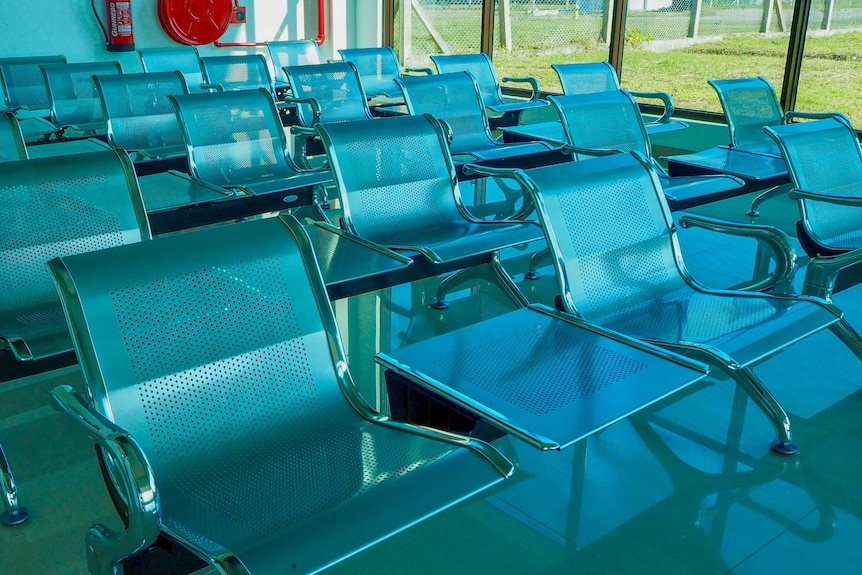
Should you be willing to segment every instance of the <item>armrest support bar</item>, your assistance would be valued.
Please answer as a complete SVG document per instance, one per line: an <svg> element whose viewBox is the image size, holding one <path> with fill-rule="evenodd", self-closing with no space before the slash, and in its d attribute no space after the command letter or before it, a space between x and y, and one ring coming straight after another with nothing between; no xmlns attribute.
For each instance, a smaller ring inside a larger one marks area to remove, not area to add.
<svg viewBox="0 0 862 575"><path fill-rule="evenodd" d="M530 99L531 102L537 100L540 94L539 81L534 77L504 77L501 82L508 83L526 83L530 85L532 93Z"/></svg>
<svg viewBox="0 0 862 575"><path fill-rule="evenodd" d="M462 170L465 175L478 175L487 177L511 179L518 183L521 188L523 196L523 207L506 220L513 220L523 221L529 213L533 212L533 206L528 186L526 183L526 177L521 169L488 167L470 163L462 165ZM475 220L480 223L483 220ZM494 220L498 222L502 220Z"/></svg>
<svg viewBox="0 0 862 575"><path fill-rule="evenodd" d="M840 272L852 266L862 264L862 249L858 249L834 256L820 256L811 258L807 266L802 290L802 294L821 298L830 302L836 279Z"/></svg>
<svg viewBox="0 0 862 575"><path fill-rule="evenodd" d="M772 274L746 288L750 291L760 291L767 290L790 281L797 268L796 259L796 254L786 235L779 230L770 226L737 223L699 216L685 215L679 219L679 225L683 228L691 228L696 227L730 235L755 239L762 245L767 245L776 257L776 269Z"/></svg>
<svg viewBox="0 0 862 575"><path fill-rule="evenodd" d="M128 526L125 532L110 531L106 526L98 524L89 529L86 537L89 572L95 574L113 574L117 564L125 558L151 545L156 539L160 530L160 510L159 499L153 475L145 456L133 438L90 406L69 385L54 388L52 395L58 409L67 413L80 425L103 451L108 465L113 467L112 479L119 484L115 486L124 502L128 505Z"/></svg>

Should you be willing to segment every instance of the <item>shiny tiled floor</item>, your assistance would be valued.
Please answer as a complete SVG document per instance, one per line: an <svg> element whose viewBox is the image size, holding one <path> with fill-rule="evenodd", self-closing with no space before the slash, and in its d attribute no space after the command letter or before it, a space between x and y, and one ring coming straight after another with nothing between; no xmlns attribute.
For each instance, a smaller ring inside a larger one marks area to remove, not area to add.
<svg viewBox="0 0 862 575"><path fill-rule="evenodd" d="M790 413L800 454L784 458L767 450L774 433L762 414L730 382L710 379L561 452L542 453L505 438L497 443L519 466L513 478L489 493L442 513L330 569L338 574L568 574L855 574L860 572L862 523L862 365L827 332L794 345L756 369ZM48 407L47 390L61 382L81 386L76 367L0 386L0 437L17 476L24 504L33 509L32 521L18 528L0 528L0 574L81 574L86 572L83 542L85 529L96 521L118 526L88 442L71 423ZM366 395L376 398L378 375L370 359L374 352L395 347L507 310L491 288L482 286L455 294L450 310L435 313L424 306L435 282L425 281L335 304L354 374ZM744 280L752 258L734 240L710 239L699 231L683 230L682 244L692 270L705 283L723 287ZM855 325L862 326L861 286L835 297ZM547 302L553 289L548 277L525 286L535 299ZM509 267L523 266L523 255L513 251Z"/></svg>

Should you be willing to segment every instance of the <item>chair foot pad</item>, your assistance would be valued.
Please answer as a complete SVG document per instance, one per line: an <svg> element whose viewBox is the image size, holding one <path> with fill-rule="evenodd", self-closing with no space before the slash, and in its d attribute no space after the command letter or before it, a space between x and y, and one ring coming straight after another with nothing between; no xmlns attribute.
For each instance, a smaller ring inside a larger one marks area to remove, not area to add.
<svg viewBox="0 0 862 575"><path fill-rule="evenodd" d="M777 453L784 455L792 455L798 453L798 447L795 443L783 442L777 439L771 443L771 450Z"/></svg>
<svg viewBox="0 0 862 575"><path fill-rule="evenodd" d="M429 305L432 309L444 310L448 308L449 307L449 303L444 300L438 300Z"/></svg>
<svg viewBox="0 0 862 575"><path fill-rule="evenodd" d="M16 526L22 524L29 518L30 514L27 508L21 507L16 513L5 512L0 515L0 524L7 526Z"/></svg>

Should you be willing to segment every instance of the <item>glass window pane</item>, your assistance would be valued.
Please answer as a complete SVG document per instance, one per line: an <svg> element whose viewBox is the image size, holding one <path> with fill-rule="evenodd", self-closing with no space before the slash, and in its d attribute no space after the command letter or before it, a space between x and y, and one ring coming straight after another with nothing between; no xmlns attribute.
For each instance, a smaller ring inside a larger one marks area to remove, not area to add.
<svg viewBox="0 0 862 575"><path fill-rule="evenodd" d="M495 0L494 65L499 75L516 77L533 76L539 80L542 90L559 93L561 89L557 76L549 66L554 63L601 61L608 59L608 51L604 30L607 26L607 20L603 18L606 0Z"/></svg>
<svg viewBox="0 0 862 575"><path fill-rule="evenodd" d="M858 96L862 88L862 33L850 30L862 28L862 0L836 0L829 2L814 0L811 11L795 109L802 111L836 111L848 115L857 129L862 129L862 99Z"/></svg>
<svg viewBox="0 0 862 575"><path fill-rule="evenodd" d="M395 49L403 66L411 67L429 67L433 69L433 65L428 56L434 54L449 54L478 53L481 45L481 32L482 0L396 0L394 31ZM411 13L406 26L404 16L406 12Z"/></svg>
<svg viewBox="0 0 862 575"><path fill-rule="evenodd" d="M705 81L713 79L760 76L767 77L780 95L789 36L788 32L792 19L793 2L773 0L702 0L699 18L691 10L698 4L689 0L633 0L629 4L626 23L626 39L621 82L625 89L643 91L662 90L673 95L676 107L721 112L717 96Z"/></svg>

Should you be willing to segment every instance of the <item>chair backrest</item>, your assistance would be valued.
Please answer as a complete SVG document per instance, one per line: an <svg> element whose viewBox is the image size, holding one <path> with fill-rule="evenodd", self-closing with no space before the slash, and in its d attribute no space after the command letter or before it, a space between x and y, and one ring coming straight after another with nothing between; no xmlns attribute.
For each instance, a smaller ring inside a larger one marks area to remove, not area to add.
<svg viewBox="0 0 862 575"><path fill-rule="evenodd" d="M295 175L295 167L286 156L286 137L271 95L264 87L254 90L168 96L176 112L186 146L192 175L216 186L235 186L258 181Z"/></svg>
<svg viewBox="0 0 862 575"><path fill-rule="evenodd" d="M393 238L404 237L405 226L418 235L423 231L445 228L453 222L465 222L458 207L459 198L455 171L441 124L430 115L385 118L333 124L318 124L317 129L325 146L335 182L342 201L344 226L351 232L383 245L393 245Z"/></svg>
<svg viewBox="0 0 862 575"><path fill-rule="evenodd" d="M204 81L197 49L192 46L143 49L138 51L141 61L143 71L147 73L158 72L171 72L177 70L181 72L185 79L189 92L201 92L200 86Z"/></svg>
<svg viewBox="0 0 862 575"><path fill-rule="evenodd" d="M452 130L451 153L456 154L482 150L495 143L489 129L485 110L478 86L469 72L455 72L421 76L405 76L398 81L403 87L408 108L412 114L429 114L447 123Z"/></svg>
<svg viewBox="0 0 862 575"><path fill-rule="evenodd" d="M620 89L620 83L615 69L607 62L586 62L582 63L552 64L551 68L557 73L564 95L571 95L609 91L615 91Z"/></svg>
<svg viewBox="0 0 862 575"><path fill-rule="evenodd" d="M283 72L287 81L291 88L291 96L297 98L314 98L320 106L320 122L335 122L368 119L372 117L355 67L351 62L325 64L293 66L284 67ZM314 116L310 105L300 103L297 107L297 113L300 124L304 126L311 126Z"/></svg>
<svg viewBox="0 0 862 575"><path fill-rule="evenodd" d="M204 82L211 85L219 85L224 91L241 90L249 90L259 88L265 88L273 94L273 86L267 63L263 55L259 54L242 55L209 56L200 58L201 66L204 77Z"/></svg>
<svg viewBox="0 0 862 575"><path fill-rule="evenodd" d="M93 78L94 75L104 76L122 74L120 62L99 62L56 64L45 64L41 66L49 96L52 121L58 126L73 126L86 127L94 124L98 127L104 127L104 114Z"/></svg>
<svg viewBox="0 0 862 575"><path fill-rule="evenodd" d="M27 150L18 120L13 113L7 111L3 113L0 119L0 162L28 159Z"/></svg>
<svg viewBox="0 0 862 575"><path fill-rule="evenodd" d="M625 152L636 151L649 157L651 152L648 138L637 103L629 93L623 90L611 91L559 96L549 96L548 100L559 114L569 144L580 147L614 149ZM590 156L578 155L579 160Z"/></svg>
<svg viewBox="0 0 862 575"><path fill-rule="evenodd" d="M13 110L21 107L34 110L47 110L50 105L47 88L40 66L44 64L65 63L65 56L56 56L21 57L11 58L0 58L0 82L3 88L6 106Z"/></svg>
<svg viewBox="0 0 862 575"><path fill-rule="evenodd" d="M299 40L297 41L278 41L266 42L266 46L268 50L275 72L276 78L282 81L287 81L282 68L287 67L321 64L322 60L319 47L313 40Z"/></svg>
<svg viewBox="0 0 862 575"><path fill-rule="evenodd" d="M108 142L113 146L127 150L149 150L184 145L182 134L174 111L167 97L170 94L187 94L186 84L183 74L177 70L169 72L124 74L117 76L96 76L95 81L106 121Z"/></svg>
<svg viewBox="0 0 862 575"><path fill-rule="evenodd" d="M54 257L96 250L147 239L150 235L146 215L134 171L128 156L122 151L108 150L78 155L69 155L0 164L0 265L0 332L6 339L26 341L33 356L47 355L28 341L30 335L42 336L55 319L65 333L65 322L60 314L59 318L46 317L48 310L60 310L57 293L44 264Z"/></svg>
<svg viewBox="0 0 862 575"><path fill-rule="evenodd" d="M394 51L389 45L382 47L342 49L338 51L343 61L352 63L357 69L363 89L368 97L373 97L381 94L394 97L401 95L394 79L401 76L400 66Z"/></svg>
<svg viewBox="0 0 862 575"><path fill-rule="evenodd" d="M774 88L770 82L762 77L716 80L707 81L716 91L725 115L730 134L730 144L737 148L769 151L778 154L778 150L770 138L763 131L764 126L776 126L782 124L784 115Z"/></svg>
<svg viewBox="0 0 862 575"><path fill-rule="evenodd" d="M647 159L635 152L630 154L618 154L567 165L565 180L546 178L537 193L531 190L546 237L553 255L564 306L588 320L604 320L685 286L670 214L660 184Z"/></svg>
<svg viewBox="0 0 862 575"><path fill-rule="evenodd" d="M476 54L452 55L435 55L429 56L440 74L465 71L471 73L479 88L485 107L504 105L499 83L490 57L484 53Z"/></svg>
<svg viewBox="0 0 862 575"><path fill-rule="evenodd" d="M135 438L158 480L161 503L174 520L201 528L183 515L196 505L212 515L211 531L246 541L253 532L257 538L313 515L380 482L363 474L360 457L364 420L344 397L357 406L367 405L353 392L331 307L307 237L289 215L285 219L271 218L166 237L137 245L53 261L49 266L59 285L84 374L96 407ZM256 489L273 490L273 477L292 494L282 499L294 505L270 510L271 501ZM319 473L325 456L340 461L346 467L329 478ZM224 519L218 514L226 508L247 514ZM257 475L265 470L276 474L265 477Z"/></svg>
<svg viewBox="0 0 862 575"><path fill-rule="evenodd" d="M862 197L862 153L856 132L847 118L837 114L831 118L766 127L764 131L778 143L794 187L804 190L838 196ZM816 238L827 245L835 245L833 239L859 229L862 224L862 211L856 208L803 199L802 203L809 228Z"/></svg>

